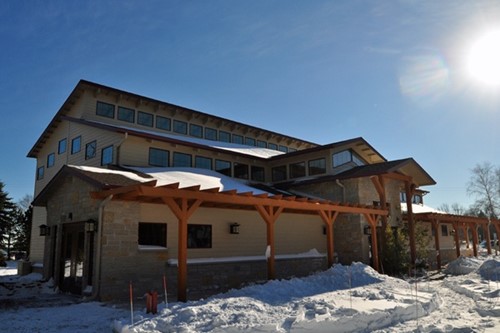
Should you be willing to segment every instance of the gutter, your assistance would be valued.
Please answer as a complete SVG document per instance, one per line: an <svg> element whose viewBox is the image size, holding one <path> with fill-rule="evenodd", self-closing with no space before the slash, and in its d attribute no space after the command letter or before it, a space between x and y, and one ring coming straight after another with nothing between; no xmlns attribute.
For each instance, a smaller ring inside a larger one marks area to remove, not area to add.
<svg viewBox="0 0 500 333"><path fill-rule="evenodd" d="M96 259L94 279L92 284L94 286L91 298L96 300L100 292L101 276L101 258L102 238L103 222L104 218L103 216L104 212L104 208L109 201L113 198L113 194L107 197L100 203L98 211L98 229L97 242Z"/></svg>

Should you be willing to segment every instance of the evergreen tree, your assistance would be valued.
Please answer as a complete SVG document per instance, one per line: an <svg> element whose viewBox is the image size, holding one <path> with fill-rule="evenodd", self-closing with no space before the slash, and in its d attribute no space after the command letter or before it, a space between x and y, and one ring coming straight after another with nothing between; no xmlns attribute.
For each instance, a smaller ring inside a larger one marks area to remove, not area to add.
<svg viewBox="0 0 500 333"><path fill-rule="evenodd" d="M385 237L385 248L383 261L384 267L385 272L390 275L400 275L406 272L408 268L409 260L408 246L408 242L407 238L401 228L393 228L389 225L387 225L384 235Z"/></svg>
<svg viewBox="0 0 500 333"><path fill-rule="evenodd" d="M7 250L7 256L10 256L10 252L13 240L15 236L15 227L16 223L15 218L16 208L15 204L13 204L11 199L8 195L4 190L4 183L0 181L0 248Z"/></svg>

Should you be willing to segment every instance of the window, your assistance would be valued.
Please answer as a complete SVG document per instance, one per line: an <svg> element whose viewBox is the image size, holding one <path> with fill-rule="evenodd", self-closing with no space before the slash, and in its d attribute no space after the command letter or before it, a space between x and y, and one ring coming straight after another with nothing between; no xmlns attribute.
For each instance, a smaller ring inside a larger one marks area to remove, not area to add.
<svg viewBox="0 0 500 333"><path fill-rule="evenodd" d="M265 181L265 171L263 167L255 166L251 166L251 180L256 181Z"/></svg>
<svg viewBox="0 0 500 333"><path fill-rule="evenodd" d="M201 138L203 137L203 127L199 125L194 124L190 124L189 127L189 132L190 136Z"/></svg>
<svg viewBox="0 0 500 333"><path fill-rule="evenodd" d="M155 148L150 148L149 151L149 165L153 166L164 167L168 167L169 163L169 151Z"/></svg>
<svg viewBox="0 0 500 333"><path fill-rule="evenodd" d="M135 122L135 110L119 106L118 109L118 120L121 120L126 122L133 123Z"/></svg>
<svg viewBox="0 0 500 333"><path fill-rule="evenodd" d="M58 144L58 154L62 154L66 152L67 146L67 139L65 138L63 139L61 139Z"/></svg>
<svg viewBox="0 0 500 333"><path fill-rule="evenodd" d="M291 153L291 152L295 152L298 150L294 148L288 148L288 152Z"/></svg>
<svg viewBox="0 0 500 333"><path fill-rule="evenodd" d="M223 131L219 131L219 141L226 142L231 142L231 134L228 132Z"/></svg>
<svg viewBox="0 0 500 333"><path fill-rule="evenodd" d="M406 202L406 193L404 192L400 192L400 201L402 202Z"/></svg>
<svg viewBox="0 0 500 333"><path fill-rule="evenodd" d="M212 159L210 158L205 157L201 156L196 156L195 159L195 168L198 168L211 170L212 168Z"/></svg>
<svg viewBox="0 0 500 333"><path fill-rule="evenodd" d="M235 134L233 134L232 137L232 142L238 144L243 144L243 136Z"/></svg>
<svg viewBox="0 0 500 333"><path fill-rule="evenodd" d="M234 164L234 177L237 178L244 179L248 179L249 177L249 167L247 164L235 163Z"/></svg>
<svg viewBox="0 0 500 333"><path fill-rule="evenodd" d="M267 142L265 141L257 140L257 147L266 148L267 148Z"/></svg>
<svg viewBox="0 0 500 333"><path fill-rule="evenodd" d="M422 204L422 196L419 194L414 194L412 200L413 198L412 202L415 204Z"/></svg>
<svg viewBox="0 0 500 333"><path fill-rule="evenodd" d="M49 168L53 166L54 166L55 162L55 155L54 153L50 153L47 157L47 168Z"/></svg>
<svg viewBox="0 0 500 333"><path fill-rule="evenodd" d="M169 131L171 130L171 122L170 118L168 118L160 116L156 116L156 128Z"/></svg>
<svg viewBox="0 0 500 333"><path fill-rule="evenodd" d="M187 229L188 236L187 245L188 248L212 248L212 225L204 225L188 224Z"/></svg>
<svg viewBox="0 0 500 333"><path fill-rule="evenodd" d="M86 144L85 155L85 159L87 160L95 157L96 156L97 144L95 140L91 142Z"/></svg>
<svg viewBox="0 0 500 333"><path fill-rule="evenodd" d="M290 178L297 178L306 176L306 173L305 162L300 162L298 163L290 164Z"/></svg>
<svg viewBox="0 0 500 333"><path fill-rule="evenodd" d="M308 167L309 175L313 175L322 174L326 173L326 159L324 158L319 158L321 159L312 160L308 161Z"/></svg>
<svg viewBox="0 0 500 333"><path fill-rule="evenodd" d="M277 145L273 143L268 143L268 148L274 150L278 150L278 145Z"/></svg>
<svg viewBox="0 0 500 333"><path fill-rule="evenodd" d="M192 165L192 157L190 154L186 154L177 152L174 152L173 155L173 166L176 167L191 167Z"/></svg>
<svg viewBox="0 0 500 333"><path fill-rule="evenodd" d="M288 152L288 147L280 145L278 150L286 153Z"/></svg>
<svg viewBox="0 0 500 333"><path fill-rule="evenodd" d="M338 153L333 154L333 166L334 168L351 162L358 166L365 165L365 162L357 155L350 150L345 150Z"/></svg>
<svg viewBox="0 0 500 333"><path fill-rule="evenodd" d="M442 236L448 236L448 229L447 225L441 225L441 230Z"/></svg>
<svg viewBox="0 0 500 333"><path fill-rule="evenodd" d="M75 154L79 152L81 149L81 136L75 137L77 138L72 139L71 150L71 154Z"/></svg>
<svg viewBox="0 0 500 333"><path fill-rule="evenodd" d="M256 146L256 140L252 138L246 137L245 138L245 144L249 146Z"/></svg>
<svg viewBox="0 0 500 333"><path fill-rule="evenodd" d="M115 106L112 104L97 101L96 112L97 115L110 118L114 118Z"/></svg>
<svg viewBox="0 0 500 333"><path fill-rule="evenodd" d="M105 165L112 164L113 162L113 146L110 146L103 148L101 152L101 165Z"/></svg>
<svg viewBox="0 0 500 333"><path fill-rule="evenodd" d="M137 119L137 123L140 125L151 127L153 127L153 115L149 113L138 111Z"/></svg>
<svg viewBox="0 0 500 333"><path fill-rule="evenodd" d="M141 245L153 246L166 247L167 245L167 223L149 223L139 222L138 227L138 244Z"/></svg>
<svg viewBox="0 0 500 333"><path fill-rule="evenodd" d="M212 128L205 128L205 139L212 140L216 141L217 139L217 130Z"/></svg>
<svg viewBox="0 0 500 333"><path fill-rule="evenodd" d="M287 176L287 169L286 165L282 165L284 166L280 166L272 168L272 181L279 181L286 180Z"/></svg>
<svg viewBox="0 0 500 333"><path fill-rule="evenodd" d="M173 123L173 131L180 134L187 134L187 123L182 121L174 120Z"/></svg>
<svg viewBox="0 0 500 333"><path fill-rule="evenodd" d="M37 168L37 172L36 177L37 180L40 180L44 178L44 166L41 166Z"/></svg>
<svg viewBox="0 0 500 333"><path fill-rule="evenodd" d="M231 162L227 161L220 160L216 160L215 163L215 171L216 171L224 175L231 177Z"/></svg>

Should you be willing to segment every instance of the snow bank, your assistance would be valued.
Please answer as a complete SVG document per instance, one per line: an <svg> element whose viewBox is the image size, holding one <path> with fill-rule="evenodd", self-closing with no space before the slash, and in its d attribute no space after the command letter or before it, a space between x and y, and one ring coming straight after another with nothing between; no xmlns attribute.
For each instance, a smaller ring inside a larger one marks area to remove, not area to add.
<svg viewBox="0 0 500 333"><path fill-rule="evenodd" d="M480 266L478 270L478 274L484 279L494 281L500 281L500 262L496 260L490 259L488 260L487 260Z"/></svg>
<svg viewBox="0 0 500 333"><path fill-rule="evenodd" d="M483 261L476 258L468 257L464 257L462 256L449 263L447 267L444 271L445 274L456 275L465 275L477 270Z"/></svg>

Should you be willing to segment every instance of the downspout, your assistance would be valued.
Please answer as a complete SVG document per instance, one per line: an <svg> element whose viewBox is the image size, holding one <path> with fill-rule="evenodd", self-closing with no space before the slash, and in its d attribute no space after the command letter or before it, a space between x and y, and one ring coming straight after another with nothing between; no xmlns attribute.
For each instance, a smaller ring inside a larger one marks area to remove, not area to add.
<svg viewBox="0 0 500 333"><path fill-rule="evenodd" d="M128 132L125 132L123 139L117 144L117 165L121 165L120 160L120 153L122 144L128 139Z"/></svg>
<svg viewBox="0 0 500 333"><path fill-rule="evenodd" d="M340 187L342 188L342 202L345 202L346 198L344 197L346 197L345 186L341 183L339 179L336 179L336 184Z"/></svg>
<svg viewBox="0 0 500 333"><path fill-rule="evenodd" d="M113 198L113 195L109 195L100 203L98 211L98 225L97 244L96 255L95 272L94 276L95 278L92 284L94 286L91 298L96 299L99 295L101 280L101 258L102 238L103 222L104 218L103 213L104 215L104 208L107 203Z"/></svg>

